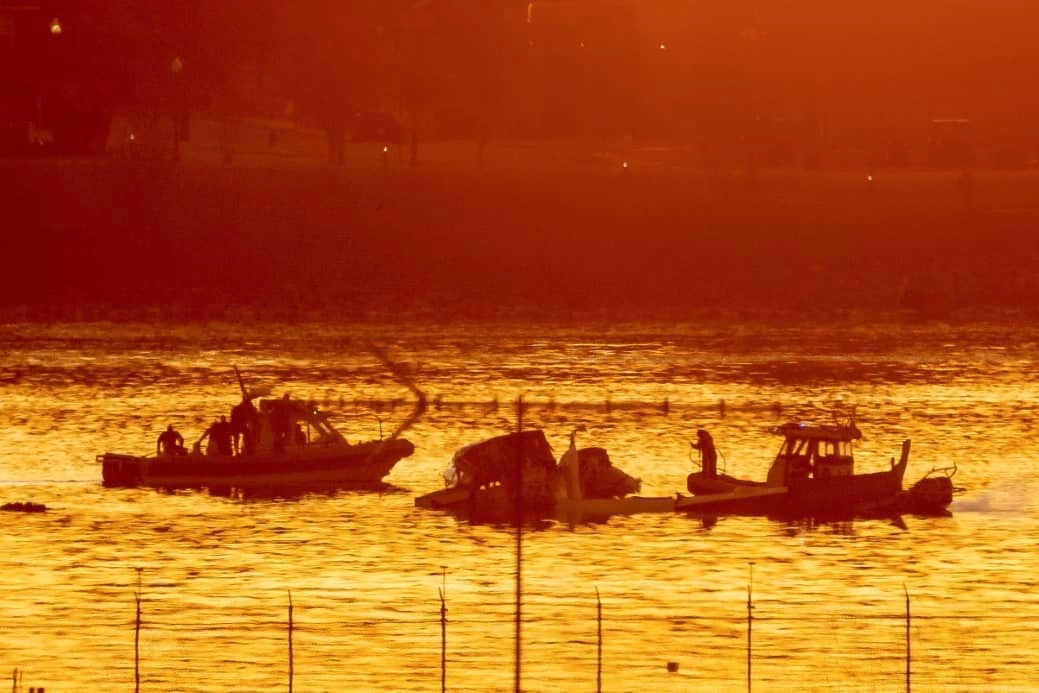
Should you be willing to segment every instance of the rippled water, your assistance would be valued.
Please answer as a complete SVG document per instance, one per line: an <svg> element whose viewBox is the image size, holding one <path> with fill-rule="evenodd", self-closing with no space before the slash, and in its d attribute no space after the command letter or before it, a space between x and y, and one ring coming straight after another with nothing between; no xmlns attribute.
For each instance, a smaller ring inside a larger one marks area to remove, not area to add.
<svg viewBox="0 0 1039 693"><path fill-rule="evenodd" d="M572 428L584 423L583 444L607 446L615 465L643 479L645 496L683 491L689 440L698 424L711 428L730 473L761 478L778 442L766 430L780 420L825 418L819 406L838 397L858 405L864 437L856 449L858 469L883 469L904 438L913 440L907 483L938 466L957 464L960 493L948 517L791 524L759 518L723 518L713 527L683 515L642 515L575 524L549 519L531 526L524 535L523 688L530 690L595 690L597 657L596 588L602 600L603 690L742 690L747 686L747 584L753 581L752 679L757 690L903 690L905 685L905 588L911 599L912 685L919 690L1029 690L1039 666L1035 642L1039 469L1035 453L1039 327L1015 324L971 325L596 325L487 323L464 325L17 325L0 327L0 500L46 503L45 514L0 513L0 577L3 587L0 670L23 669L24 683L59 690L129 689L134 683L134 600L140 568L142 691L287 690L289 590L293 601L295 690L436 690L441 681L440 587L447 599L447 685L452 691L513 688L514 536L509 529L413 508L413 497L441 486L439 474L458 446L509 430L516 423L510 403L521 393L529 404L527 424L543 427L559 452ZM232 363L252 381L323 402L350 438L375 438L408 415L408 394L364 347L367 339L387 344L438 404L407 434L418 450L394 470L384 493L340 491L270 499L217 496L204 491L103 490L94 454L106 451L148 452L165 423L175 423L189 440L237 401Z"/></svg>

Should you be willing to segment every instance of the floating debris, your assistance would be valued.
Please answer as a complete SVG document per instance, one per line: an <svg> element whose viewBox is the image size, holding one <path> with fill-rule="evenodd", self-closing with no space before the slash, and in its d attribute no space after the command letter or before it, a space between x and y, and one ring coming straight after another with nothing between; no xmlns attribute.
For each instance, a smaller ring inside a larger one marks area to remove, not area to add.
<svg viewBox="0 0 1039 693"><path fill-rule="evenodd" d="M28 502L15 502L13 503L7 503L1 506L0 505L0 510L4 511L33 513L45 512L48 508L43 504Z"/></svg>

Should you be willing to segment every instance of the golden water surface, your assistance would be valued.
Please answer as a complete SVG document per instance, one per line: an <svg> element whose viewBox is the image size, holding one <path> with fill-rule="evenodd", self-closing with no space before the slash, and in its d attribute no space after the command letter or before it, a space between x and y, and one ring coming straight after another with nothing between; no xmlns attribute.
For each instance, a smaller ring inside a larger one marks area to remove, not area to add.
<svg viewBox="0 0 1039 693"><path fill-rule="evenodd" d="M0 502L32 501L49 506L44 514L0 513L0 672L23 671L23 683L58 691L133 689L135 598L140 578L142 621L139 643L141 691L287 691L289 683L289 591L293 602L292 662L294 691L438 691L442 674L439 588L447 595L446 683L449 690L510 690L514 684L515 537L511 528L414 508L413 497L442 486L440 474L457 447L510 430L516 423L511 403L521 393L529 404L525 423L543 428L558 453L580 423L579 444L606 446L615 465L642 479L644 496L684 492L690 441L698 425L711 429L730 474L762 479L778 442L767 430L783 420L826 420L822 405L837 398L856 405L864 437L855 448L858 470L884 470L905 437L913 440L907 484L938 466L957 465L958 494L948 516L791 523L759 518L722 518L715 524L680 514L639 515L573 523L550 518L529 524L523 536L522 687L534 691L597 689L596 589L602 604L602 690L615 691L746 690L748 670L747 586L754 589L750 673L755 690L904 690L906 685L906 591L910 599L910 677L915 690L1029 690L1039 669L1035 634L1039 473L1036 446L1038 328L1011 324L746 325L520 325L506 322L456 325L170 325L118 324L10 325L0 328ZM94 455L106 451L148 453L165 424L174 422L190 442L238 400L231 364L240 365L248 381L322 403L351 440L376 438L408 416L409 394L366 349L365 340L377 340L408 365L435 405L407 434L417 452L394 468L383 493L340 490L274 498L102 487Z"/></svg>

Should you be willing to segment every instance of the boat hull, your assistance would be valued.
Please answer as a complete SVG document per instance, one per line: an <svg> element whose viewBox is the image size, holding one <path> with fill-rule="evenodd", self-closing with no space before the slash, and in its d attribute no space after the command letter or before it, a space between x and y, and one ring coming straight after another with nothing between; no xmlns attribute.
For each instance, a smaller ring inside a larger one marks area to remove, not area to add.
<svg viewBox="0 0 1039 693"><path fill-rule="evenodd" d="M705 516L736 515L780 515L786 506L789 490L786 486L757 488L739 487L727 491L689 497L681 495L675 502L674 507L676 511Z"/></svg>
<svg viewBox="0 0 1039 693"><path fill-rule="evenodd" d="M744 480L722 474L712 477L707 476L701 472L695 472L688 475L687 480L687 487L690 493L697 495L705 495L728 492L740 487L761 487L765 486L764 482L756 482Z"/></svg>
<svg viewBox="0 0 1039 693"><path fill-rule="evenodd" d="M819 517L852 516L860 512L873 511L889 505L894 506L902 493L902 481L906 465L899 464L884 472L825 478L809 478L793 480L782 486L771 486L757 482L750 482L728 477L706 478L699 472L690 475L686 485L698 495L680 499L676 505L678 510L708 514L740 514L763 515L787 518L812 516Z"/></svg>
<svg viewBox="0 0 1039 693"><path fill-rule="evenodd" d="M408 440L396 439L348 445L313 446L307 449L280 453L267 453L245 456L203 455L197 454L146 457L108 453L98 457L101 465L104 486L130 487L137 486L178 487L214 486L225 487L271 487L310 484L378 485L399 460L412 454L415 448Z"/></svg>

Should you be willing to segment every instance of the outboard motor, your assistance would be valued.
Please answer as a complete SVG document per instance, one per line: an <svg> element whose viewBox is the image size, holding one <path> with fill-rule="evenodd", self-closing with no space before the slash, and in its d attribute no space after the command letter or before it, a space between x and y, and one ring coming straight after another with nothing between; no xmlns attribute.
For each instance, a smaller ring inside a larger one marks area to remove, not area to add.
<svg viewBox="0 0 1039 693"><path fill-rule="evenodd" d="M957 470L955 464L950 468L934 469L912 486L908 492L908 503L912 512L924 513L944 511L951 502L956 489L951 480Z"/></svg>
<svg viewBox="0 0 1039 693"><path fill-rule="evenodd" d="M925 477L914 484L909 491L914 508L931 509L943 509L951 503L954 489L950 477Z"/></svg>

